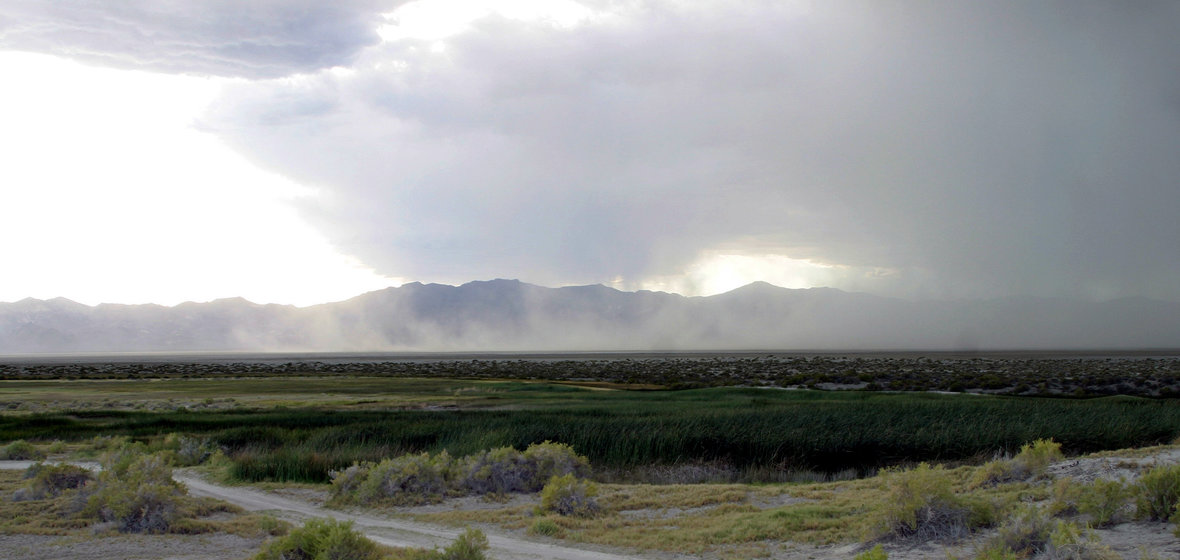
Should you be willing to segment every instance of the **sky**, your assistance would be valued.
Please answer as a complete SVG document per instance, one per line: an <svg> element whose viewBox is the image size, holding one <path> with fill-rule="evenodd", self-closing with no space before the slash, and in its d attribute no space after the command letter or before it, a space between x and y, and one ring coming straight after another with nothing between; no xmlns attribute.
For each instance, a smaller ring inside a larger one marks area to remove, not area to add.
<svg viewBox="0 0 1180 560"><path fill-rule="evenodd" d="M7 0L0 11L0 301L62 296L84 303L174 303L240 296L260 303L315 304L412 281L454 283L506 277L548 286L594 284L707 296L759 280L790 288L822 286L914 299L1046 296L1101 301L1135 295L1180 302L1180 4L1173 2L1025 1L400 0L153 0L52 2Z"/></svg>

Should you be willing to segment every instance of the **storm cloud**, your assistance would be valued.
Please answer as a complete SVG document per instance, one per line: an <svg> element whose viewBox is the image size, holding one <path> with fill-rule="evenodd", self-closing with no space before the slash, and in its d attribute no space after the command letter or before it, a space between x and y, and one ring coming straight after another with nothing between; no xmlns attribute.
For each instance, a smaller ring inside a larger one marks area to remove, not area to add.
<svg viewBox="0 0 1180 560"><path fill-rule="evenodd" d="M29 0L9 0L0 5L0 48L42 52L120 68L179 73L252 78L275 77L347 64L361 48L378 43L377 25L383 21L381 14L392 9L402 2L374 0L346 0L323 2L312 0L268 0L244 2L233 0L140 0L120 1L84 0L64 2Z"/></svg>
<svg viewBox="0 0 1180 560"><path fill-rule="evenodd" d="M63 4L17 1L0 6L0 46L56 53L122 67L252 78L231 83L200 124L253 161L319 191L302 210L340 249L389 276L453 283L506 276L549 285L606 282L634 288L649 278L676 276L708 253L769 255L830 265L830 283L836 287L912 297L984 297L1023 294L1105 299L1136 295L1180 300L1180 184L1180 4L1172 2L582 2L593 14L574 24L491 15L444 39L378 38L388 4L369 2L289 3L79 3Z"/></svg>
<svg viewBox="0 0 1180 560"><path fill-rule="evenodd" d="M228 93L205 124L261 163L323 190L323 197L306 210L340 247L382 271L407 277L451 280L506 276L551 283L574 283L678 273L705 249L780 255L843 267L842 287L924 297L1026 294L1106 298L1139 294L1180 300L1180 221L1174 218L1180 203L1180 71L1179 8L1175 3L1019 2L1004 3L826 2L805 6L773 2L610 5L610 14L570 27L489 17L441 44L403 39L364 49L349 71L242 85Z"/></svg>

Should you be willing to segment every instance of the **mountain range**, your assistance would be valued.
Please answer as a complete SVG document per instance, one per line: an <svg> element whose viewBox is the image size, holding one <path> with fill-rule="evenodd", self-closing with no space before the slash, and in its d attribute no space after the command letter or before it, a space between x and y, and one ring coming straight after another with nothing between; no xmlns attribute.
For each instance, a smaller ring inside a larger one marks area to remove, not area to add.
<svg viewBox="0 0 1180 560"><path fill-rule="evenodd" d="M1180 347L1180 303L1132 297L1103 302L1028 297L980 300L912 301L825 288L787 289L759 282L717 296L691 297L652 291L625 292L600 285L548 288L511 280L490 280L456 286L414 283L371 292L344 301L305 307L254 303L238 298L172 306L105 304L89 306L61 298L0 303L0 354L122 352L443 351L742 350L891 350L1152 349Z"/></svg>

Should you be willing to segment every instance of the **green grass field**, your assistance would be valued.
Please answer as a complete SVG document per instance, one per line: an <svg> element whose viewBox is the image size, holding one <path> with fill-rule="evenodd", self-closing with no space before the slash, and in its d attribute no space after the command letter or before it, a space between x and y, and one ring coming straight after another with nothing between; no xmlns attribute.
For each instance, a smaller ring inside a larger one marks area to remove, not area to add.
<svg viewBox="0 0 1180 560"><path fill-rule="evenodd" d="M706 463L726 465L754 479L774 479L777 473L799 470L834 472L850 469L866 472L882 466L928 460L944 461L979 460L1039 438L1054 438L1070 453L1171 442L1180 432L1180 401L1126 397L1074 399L848 391L833 392L730 387L683 390L619 390L617 386L513 381L363 377L296 377L256 379L54 380L0 381L0 400L23 403L21 408L0 414L0 442L18 439L75 441L101 435L124 435L144 439L169 433L201 434L225 449L234 463L233 474L245 480L326 481L331 469L408 452L441 451L462 455L500 446L523 447L546 440L571 444L597 467L624 470L643 466Z"/></svg>

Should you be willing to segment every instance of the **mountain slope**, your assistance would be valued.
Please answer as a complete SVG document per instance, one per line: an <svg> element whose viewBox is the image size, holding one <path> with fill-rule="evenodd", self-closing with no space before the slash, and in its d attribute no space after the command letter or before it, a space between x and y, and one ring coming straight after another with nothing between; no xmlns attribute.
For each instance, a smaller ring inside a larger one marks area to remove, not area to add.
<svg viewBox="0 0 1180 560"><path fill-rule="evenodd" d="M414 283L363 294L349 300L304 308L255 304L239 298L166 307L155 305L83 305L62 298L0 303L0 353L194 351L599 350L714 350L737 349L832 350L873 349L991 349L1180 348L1180 303L1129 298L1100 303L1044 298L915 302L824 288L790 290L759 282L712 297L687 297L657 292L624 292L600 285L547 288L511 280L491 280L455 286Z"/></svg>

